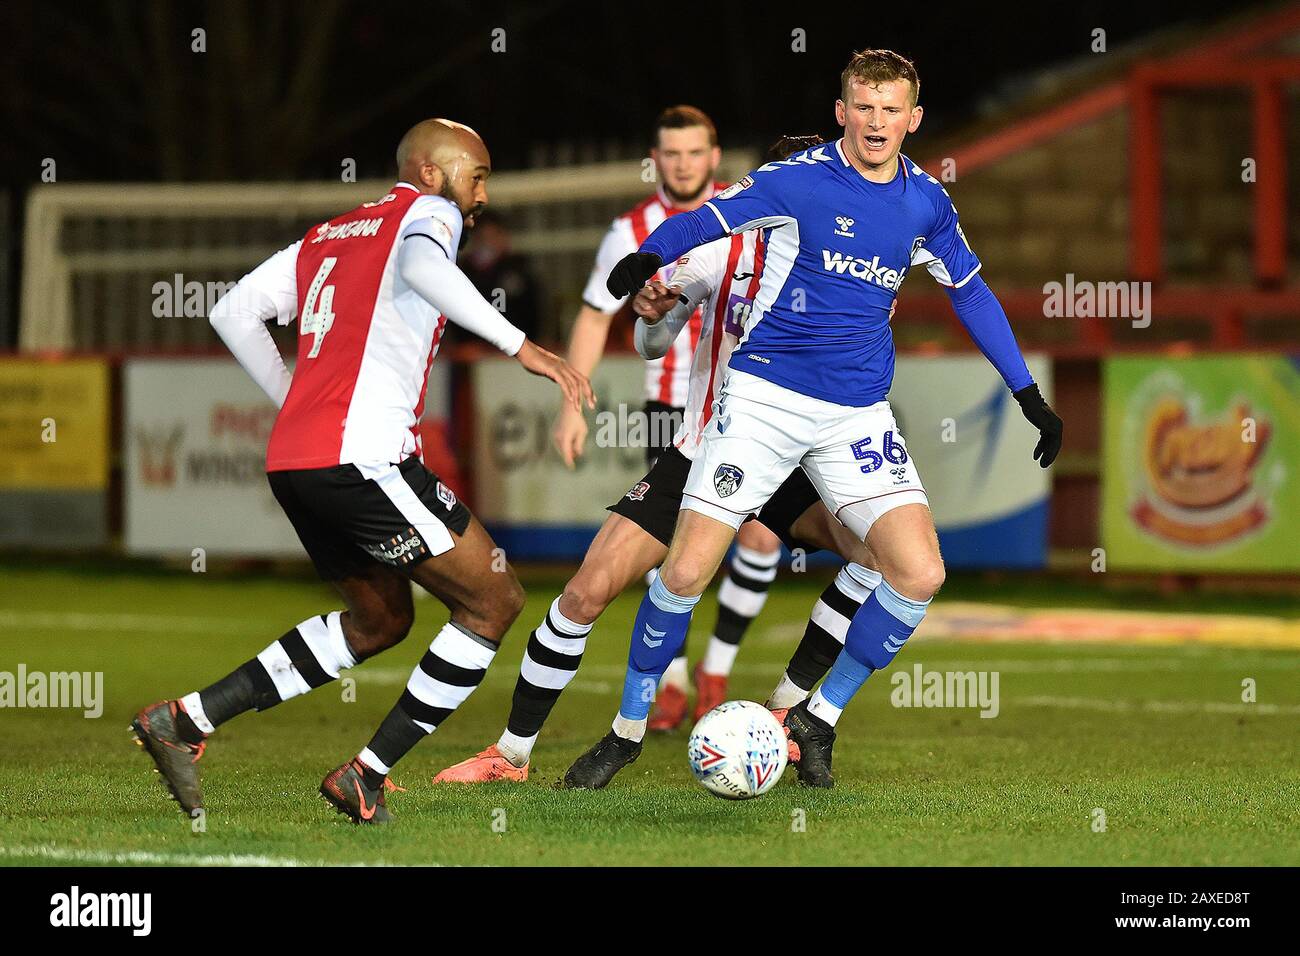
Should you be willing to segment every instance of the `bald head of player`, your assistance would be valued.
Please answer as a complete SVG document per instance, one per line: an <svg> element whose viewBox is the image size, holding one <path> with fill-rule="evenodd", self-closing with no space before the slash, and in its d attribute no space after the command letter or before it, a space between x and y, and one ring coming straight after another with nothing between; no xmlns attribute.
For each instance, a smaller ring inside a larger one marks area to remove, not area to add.
<svg viewBox="0 0 1300 956"><path fill-rule="evenodd" d="M442 196L455 203L462 213L467 227L472 227L476 217L488 204L486 182L491 173L491 159L482 138L470 127L446 119L436 118L422 121L409 129L398 143L396 158L400 179L418 188L422 193Z"/></svg>

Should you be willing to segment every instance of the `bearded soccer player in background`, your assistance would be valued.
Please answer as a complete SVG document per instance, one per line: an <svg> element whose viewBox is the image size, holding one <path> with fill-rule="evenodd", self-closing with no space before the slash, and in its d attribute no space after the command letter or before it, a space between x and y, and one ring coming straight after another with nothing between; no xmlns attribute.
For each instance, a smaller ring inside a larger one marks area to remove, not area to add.
<svg viewBox="0 0 1300 956"><path fill-rule="evenodd" d="M722 157L714 124L704 112L693 106L679 105L663 110L655 124L655 144L650 151L661 184L654 194L614 220L601 243L570 338L567 360L582 374L591 376L605 347L612 319L624 308L628 297L613 296L604 283L612 266L635 249L664 219L699 207L726 187L713 179ZM741 529L728 573L719 587L719 615L704 655L693 675L697 691L696 718L726 699L727 682L739 645L750 623L761 612L780 557L780 540L759 522L750 522ZM647 361L645 410L651 444L647 449L647 466L652 466L673 435L686 403L692 354L700 337L701 316L695 311L685 329L662 357ZM684 644L665 673L648 727L656 732L678 728L688 715L686 648ZM582 454L589 428L581 411L564 407L556 422L552 438L569 467ZM671 264L658 273L663 280L671 277ZM656 425L671 419L673 428Z"/></svg>
<svg viewBox="0 0 1300 956"><path fill-rule="evenodd" d="M144 708L131 724L170 792L187 813L204 805L197 763L216 727L247 710L262 710L326 684L354 665L403 640L413 623L411 580L441 599L452 613L411 677L407 690L364 752L368 762L353 760L331 773L320 788L328 801L355 820L386 820L387 767L453 712L476 687L525 599L513 570L493 573L494 542L464 505L421 461L418 430L429 370L448 318L496 345L531 372L557 381L568 404L595 406L589 383L564 361L533 344L479 294L454 263L463 230L486 205L490 158L481 138L467 126L440 119L422 121L406 133L397 149L400 180L388 194L323 223L255 269L215 306L209 319L241 364L280 409L266 451L269 484L322 578L336 585L347 607L305 620L224 678L198 691ZM291 376L264 323L275 316L284 324L300 315L297 363Z"/></svg>

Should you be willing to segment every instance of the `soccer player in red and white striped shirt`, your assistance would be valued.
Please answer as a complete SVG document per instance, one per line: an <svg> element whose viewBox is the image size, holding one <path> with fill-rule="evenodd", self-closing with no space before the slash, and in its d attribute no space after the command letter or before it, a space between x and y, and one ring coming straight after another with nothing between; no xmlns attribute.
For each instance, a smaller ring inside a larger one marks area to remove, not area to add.
<svg viewBox="0 0 1300 956"><path fill-rule="evenodd" d="M454 263L462 232L486 206L490 158L481 138L467 126L440 119L421 122L406 133L396 151L400 180L387 194L321 224L248 274L214 307L210 320L242 365L280 408L267 447L269 484L322 578L336 585L347 607L298 624L238 669L207 688L142 709L132 725L183 810L191 813L203 804L196 763L217 725L251 709L263 710L330 682L344 670L404 639L414 621L411 580L441 599L452 613L409 680L406 691L361 755L327 775L320 792L357 822L384 820L388 768L460 705L478 684L504 635L523 606L524 594L511 568L494 574L494 543L463 502L421 462L418 432L427 376L448 319L492 342L532 372L555 380L574 409L594 404L587 378L533 343L483 299ZM299 316L297 363L291 376L264 323L275 316L284 324Z"/></svg>
<svg viewBox="0 0 1300 956"><path fill-rule="evenodd" d="M649 151L661 183L656 192L613 221L600 246L570 337L568 359L575 369L591 376L605 347L611 322L628 301L611 296L604 284L610 270L624 256L632 252L667 217L699 207L726 186L714 179L721 157L715 126L706 113L693 106L677 105L662 111L655 124L655 146ZM751 521L739 533L735 554L719 590L719 613L706 653L693 674L698 695L695 711L697 717L725 700L727 680L737 648L747 628L763 606L780 557L780 541L763 526ZM686 403L693 357L701 332L701 315L697 309L663 356L646 362L645 412L650 423L669 419L680 422ZM688 715L686 646L664 675L649 725L652 730L667 731L678 727ZM567 465L582 454L589 426L581 412L565 407L556 421L553 438ZM652 436L646 463L651 467L664 448ZM667 437L673 430L650 427L646 434ZM668 281L672 266L662 269L658 278Z"/></svg>

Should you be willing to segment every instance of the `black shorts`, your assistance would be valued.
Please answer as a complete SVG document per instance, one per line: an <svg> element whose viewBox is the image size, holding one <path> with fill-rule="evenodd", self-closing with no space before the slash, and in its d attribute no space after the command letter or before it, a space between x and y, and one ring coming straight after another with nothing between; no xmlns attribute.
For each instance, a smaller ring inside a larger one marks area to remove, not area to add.
<svg viewBox="0 0 1300 956"><path fill-rule="evenodd" d="M626 517L666 546L671 543L691 462L677 448L673 447L663 452L641 481L637 482L619 501L609 506L607 510ZM820 497L802 468L796 468L788 477L754 518L778 536L789 549L802 548L808 554L820 549L794 537L791 532L792 525L807 509L819 501Z"/></svg>
<svg viewBox="0 0 1300 956"><path fill-rule="evenodd" d="M332 581L348 577L381 563L407 572L423 560L449 550L456 544L450 533L464 534L472 514L448 487L413 456L398 465L364 466L348 464L322 468L268 472L270 486L322 579Z"/></svg>
<svg viewBox="0 0 1300 956"><path fill-rule="evenodd" d="M646 418L648 441L646 452L646 464L648 470L652 469L660 455L668 449L673 447L673 441L678 427L683 420L685 409L656 400L647 400L644 406ZM665 423L671 418L671 427Z"/></svg>

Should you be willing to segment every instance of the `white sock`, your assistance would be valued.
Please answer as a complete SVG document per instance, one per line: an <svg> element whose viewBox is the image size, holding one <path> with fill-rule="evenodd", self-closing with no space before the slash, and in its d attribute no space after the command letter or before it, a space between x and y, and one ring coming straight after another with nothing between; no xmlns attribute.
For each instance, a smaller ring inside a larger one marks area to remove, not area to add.
<svg viewBox="0 0 1300 956"><path fill-rule="evenodd" d="M497 744L497 748L516 768L521 768L529 762L531 751L538 738L537 734L527 737L522 737L505 730Z"/></svg>
<svg viewBox="0 0 1300 956"><path fill-rule="evenodd" d="M390 772L391 768L381 760L367 747L362 750L358 756L359 760L368 767L375 771L386 775Z"/></svg>
<svg viewBox="0 0 1300 956"><path fill-rule="evenodd" d="M706 652L701 665L701 670L707 674L726 677L730 674L740 645L728 643L714 636L709 641Z"/></svg>
<svg viewBox="0 0 1300 956"><path fill-rule="evenodd" d="M616 735L624 739L636 742L642 741L646 731L647 719L634 720L625 718L620 713L613 722L612 729Z"/></svg>
<svg viewBox="0 0 1300 956"><path fill-rule="evenodd" d="M685 692L688 684L688 673L686 657L675 657L670 663L659 683L659 689L670 686Z"/></svg>
<svg viewBox="0 0 1300 956"><path fill-rule="evenodd" d="M811 696L808 706L809 713L823 720L831 726L835 726L843 711L823 697L820 686Z"/></svg>
<svg viewBox="0 0 1300 956"><path fill-rule="evenodd" d="M206 735L213 733L216 729L204 711L199 692L194 691L179 700L181 704L192 721L199 730Z"/></svg>
<svg viewBox="0 0 1300 956"><path fill-rule="evenodd" d="M787 674L783 673L782 677L776 688L771 695L766 706L771 710L788 709L808 698L808 692L792 681Z"/></svg>
<svg viewBox="0 0 1300 956"><path fill-rule="evenodd" d="M326 615L311 617L258 654L257 659L266 671L282 701L307 693L314 688L339 677L342 670L354 667L356 661L342 631L340 610Z"/></svg>

